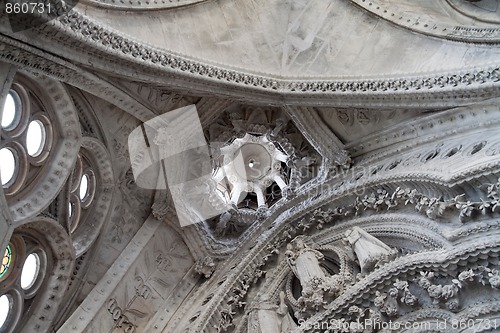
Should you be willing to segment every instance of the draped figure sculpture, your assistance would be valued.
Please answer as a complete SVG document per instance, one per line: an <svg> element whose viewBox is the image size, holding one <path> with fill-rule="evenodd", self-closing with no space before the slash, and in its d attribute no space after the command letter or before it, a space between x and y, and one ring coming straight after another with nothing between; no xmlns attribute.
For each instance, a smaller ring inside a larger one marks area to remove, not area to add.
<svg viewBox="0 0 500 333"><path fill-rule="evenodd" d="M366 273L374 268L376 264L381 261L393 259L396 255L396 252L384 243L364 230L356 226L345 232L345 236L344 240L349 244L350 244L358 260L362 273Z"/></svg>
<svg viewBox="0 0 500 333"><path fill-rule="evenodd" d="M300 281L302 286L312 279L315 278L326 278L324 271L321 269L319 261L324 259L324 255L320 252L306 245L302 236L298 236L288 244L286 254L288 263L295 275Z"/></svg>
<svg viewBox="0 0 500 333"><path fill-rule="evenodd" d="M336 295L342 288L341 282L338 276L327 276L321 266L320 261L324 259L324 255L320 252L306 245L305 241L305 236L296 236L287 246L286 256L288 264L296 277L300 282L302 289L301 297L297 300L304 305L304 310L307 308L314 308L316 309L325 304L324 292Z"/></svg>
<svg viewBox="0 0 500 333"><path fill-rule="evenodd" d="M287 333L292 331L296 326L288 311L288 307L285 302L285 294L282 290L280 294L280 304L278 305L270 301L270 296L267 294L260 296L255 304L250 309L248 320L248 328L247 333Z"/></svg>

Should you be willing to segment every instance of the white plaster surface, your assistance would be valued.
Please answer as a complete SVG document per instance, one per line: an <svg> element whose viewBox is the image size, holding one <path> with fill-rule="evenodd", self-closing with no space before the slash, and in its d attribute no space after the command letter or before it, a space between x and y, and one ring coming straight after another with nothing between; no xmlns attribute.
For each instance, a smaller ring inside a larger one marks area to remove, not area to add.
<svg viewBox="0 0 500 333"><path fill-rule="evenodd" d="M443 71L489 64L499 60L500 49L485 45L449 41L415 33L390 23L344 0L323 1L319 0L253 0L249 1L233 0L207 1L198 5L160 11L115 11L88 7L84 9L88 16L140 42L205 62L243 69L248 72L266 73L284 77L329 77L383 75ZM419 10L423 18L429 19L429 15L424 6Z"/></svg>

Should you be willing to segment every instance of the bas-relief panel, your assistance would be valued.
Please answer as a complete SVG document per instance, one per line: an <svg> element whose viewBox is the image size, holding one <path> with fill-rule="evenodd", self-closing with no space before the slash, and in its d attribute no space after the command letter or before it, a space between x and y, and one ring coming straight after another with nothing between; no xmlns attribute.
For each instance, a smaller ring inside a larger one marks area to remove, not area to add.
<svg viewBox="0 0 500 333"><path fill-rule="evenodd" d="M336 0L327 2L319 0L300 1L296 0L282 1L253 1L223 0L208 2L191 7L157 13L128 13L129 19L123 21L122 13L88 10L88 15L134 38L173 52L187 55L203 61L242 68L250 71L288 76L329 76L404 73L452 70L462 67L475 66L497 61L500 51L486 46L445 41L414 33L390 23L347 1ZM425 7L414 7L421 17L425 17ZM133 16L134 26L126 24Z"/></svg>
<svg viewBox="0 0 500 333"><path fill-rule="evenodd" d="M172 229L163 223L130 268L123 279L116 287L108 301L99 312L86 332L93 333L143 332L147 324L194 263L187 247L183 242L180 236Z"/></svg>
<svg viewBox="0 0 500 333"><path fill-rule="evenodd" d="M95 110L100 110L99 116L105 132L112 146L111 151L116 179L116 197L110 218L110 222L107 227L104 243L118 251L121 252L149 215L154 193L150 191L139 188L136 184L131 170L131 166L128 149L128 136L132 130L142 123L123 111L101 100L96 100ZM116 258L112 258L110 264Z"/></svg>
<svg viewBox="0 0 500 333"><path fill-rule="evenodd" d="M140 82L130 81L125 81L121 78L112 78L112 82L121 89L127 92L126 93L157 114L160 114L179 108L196 103L202 98L188 95L185 95L163 88L145 84ZM130 133L130 131L126 132L126 134Z"/></svg>
<svg viewBox="0 0 500 333"><path fill-rule="evenodd" d="M130 163L127 146L128 134L141 123L135 118L102 100L94 98L88 98L101 121L104 132L112 146L110 152L113 159L113 164L116 177L115 197L109 218L109 222L104 227L101 238L101 249L98 253L94 264L90 266L86 283L79 297L83 299L113 263L142 225L149 215L153 199L153 192L139 188L135 183L130 167Z"/></svg>
<svg viewBox="0 0 500 333"><path fill-rule="evenodd" d="M380 110L358 109L344 109L318 108L318 113L325 123L344 143L348 143L364 137L369 134L373 133L412 118L418 117L422 111L404 110Z"/></svg>

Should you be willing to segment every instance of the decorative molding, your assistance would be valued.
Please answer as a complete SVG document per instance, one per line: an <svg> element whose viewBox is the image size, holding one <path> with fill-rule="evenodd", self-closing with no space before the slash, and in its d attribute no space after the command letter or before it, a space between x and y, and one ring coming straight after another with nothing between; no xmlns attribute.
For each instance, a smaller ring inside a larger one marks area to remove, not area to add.
<svg viewBox="0 0 500 333"><path fill-rule="evenodd" d="M38 331L43 332L49 331L53 320L57 315L66 290L70 281L72 271L75 264L75 253L69 236L63 227L55 220L45 217L36 217L31 219L25 224L19 227L15 232L22 232L37 238L45 245L50 254L50 263L49 267L52 267L52 272L48 272L47 280L36 296L37 300L32 306L29 311L30 315L22 325L22 331L29 332L34 332Z"/></svg>
<svg viewBox="0 0 500 333"><path fill-rule="evenodd" d="M140 255L143 248L150 240L154 235L161 223L153 218L148 218L132 240L101 279L95 286L89 294L76 310L65 322L58 331L59 333L74 331L84 332L86 328L90 326L92 321L97 317L97 313L105 306L109 305L108 302L119 283L125 276L129 269Z"/></svg>
<svg viewBox="0 0 500 333"><path fill-rule="evenodd" d="M35 75L44 75L56 80L67 83L93 95L101 98L117 106L142 121L147 121L157 115L138 102L130 98L128 94L120 90L114 86L95 75L90 73L84 69L57 58L52 55L29 46L4 36L0 35L0 60L4 61L23 68L23 71L27 71L31 72Z"/></svg>
<svg viewBox="0 0 500 333"><path fill-rule="evenodd" d="M218 118L219 118L224 111L233 107L234 107L235 103L234 101L215 97L202 97L196 104L201 124L203 128L207 128L213 122Z"/></svg>
<svg viewBox="0 0 500 333"><path fill-rule="evenodd" d="M344 145L341 141L324 123L314 108L289 106L285 106L285 109L301 133L305 136L312 146L316 148L321 155L329 161L337 166L348 168L350 164L351 160L348 152L344 149Z"/></svg>
<svg viewBox="0 0 500 333"><path fill-rule="evenodd" d="M76 253L77 258L88 250L100 234L103 226L110 216L110 210L113 198L115 188L113 171L111 159L107 150L101 142L93 138L83 137L81 147L90 152L90 156L95 164L95 169L97 178L96 181L96 194L95 194L92 212L80 224L73 235L73 243Z"/></svg>
<svg viewBox="0 0 500 333"><path fill-rule="evenodd" d="M79 2L100 8L107 9L130 11L160 10L164 10L201 3L208 0L141 0L126 1L124 0L82 0Z"/></svg>
<svg viewBox="0 0 500 333"><path fill-rule="evenodd" d="M427 18L422 18L420 13L406 10L382 1L376 0L350 0L355 4L373 14L395 24L416 32L435 37L464 42L473 43L490 43L495 44L500 43L500 29L494 25L488 24L482 27L472 26L462 26L458 24L459 20L454 24L451 22L439 21L439 16L434 13L435 20L431 21ZM450 9L456 7L450 5ZM484 14L489 14L486 10ZM446 1L450 4L450 0Z"/></svg>
<svg viewBox="0 0 500 333"><path fill-rule="evenodd" d="M81 142L81 131L77 114L73 103L63 84L55 80L45 77L36 77L29 75L27 80L25 76L19 76L19 82L28 86L45 102L46 111L52 118L53 126L59 129L57 138L54 142L49 156L40 171L41 177L36 183L26 184L19 194L6 198L14 225L19 226L27 220L39 214L54 200L61 190L70 174L78 153Z"/></svg>
<svg viewBox="0 0 500 333"><path fill-rule="evenodd" d="M481 4L475 4L475 2L480 2L477 0L446 0L447 3L455 10L462 14L472 18L475 20L487 23L500 24L500 8L497 3L496 10L492 10L493 8L491 7L487 9L485 8L481 8ZM494 2L489 5L493 4L494 6Z"/></svg>
<svg viewBox="0 0 500 333"><path fill-rule="evenodd" d="M356 216L366 210L371 210L375 211L391 209L399 205L415 204L415 209L434 219L438 218L444 214L446 210L451 209L458 212L461 220L468 219L484 209L488 209L485 213L493 213L497 210L492 205L498 201L498 196L495 190L500 183L496 185L490 185L487 190L487 198L477 203L464 201L459 197L445 201L435 198L429 198L413 190L401 190L397 189L391 194L383 190L379 190L371 195L356 199L354 203L343 208L337 208L331 211L316 210L309 216L274 230L271 236L264 241L259 242L258 246L251 250L247 257L239 264L245 269L234 274L229 273L219 290L231 290L231 286L246 281L252 281L257 271L262 271L272 257L280 253L280 249L295 235L304 233L308 230L316 230L327 229L327 224L340 223L338 221L350 216ZM221 309L232 305L225 302L233 296L223 292L212 297L207 311L202 314L190 332L200 332L205 331L204 327L212 325L227 327L231 323L224 320L218 323ZM455 256L468 251L478 251L477 248L471 250L468 244L436 251L437 255L434 259L439 262L448 260ZM417 261L408 262L402 257L386 265L395 265L395 270L403 269L404 265L408 264L413 267L422 267L423 262L429 262L429 254L425 253L414 254ZM337 306L331 304L338 304L354 297L369 286L375 284L366 282L357 287L356 292L343 294L327 307L330 309ZM393 276L393 272L384 269L378 270L378 274ZM488 245L486 241L479 248L491 246L498 246L498 240ZM249 289L254 282L249 282L245 290ZM320 319L313 316L314 320Z"/></svg>
<svg viewBox="0 0 500 333"><path fill-rule="evenodd" d="M38 35L51 40L53 44L58 45L60 53L76 62L85 62L85 57L92 58L93 68L108 72L112 65L113 73L157 84L165 84L165 80L158 78L168 75L170 88L191 92L208 92L261 103L314 105L359 106L403 106L438 107L455 105L469 101L500 96L500 71L497 64L480 68L463 69L439 73L381 76L377 78L367 79L358 78L318 79L295 79L258 74L245 73L238 70L226 69L219 66L206 64L145 45L138 41L132 40L100 25L74 9L69 14L61 17L38 29ZM37 40L23 36L17 36L23 41L38 44ZM85 49L86 55L80 51Z"/></svg>

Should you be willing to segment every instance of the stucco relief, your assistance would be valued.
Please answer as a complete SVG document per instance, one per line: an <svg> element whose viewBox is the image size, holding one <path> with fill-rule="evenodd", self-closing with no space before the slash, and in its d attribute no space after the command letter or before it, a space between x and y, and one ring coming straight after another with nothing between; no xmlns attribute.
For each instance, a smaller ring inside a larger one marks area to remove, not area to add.
<svg viewBox="0 0 500 333"><path fill-rule="evenodd" d="M109 286L109 288L115 288L96 319L86 331L90 332L124 332L128 333L135 332L144 332L144 329L165 302L194 263L187 247L178 234L165 224L161 223L155 234L144 247L139 255L117 286Z"/></svg>

